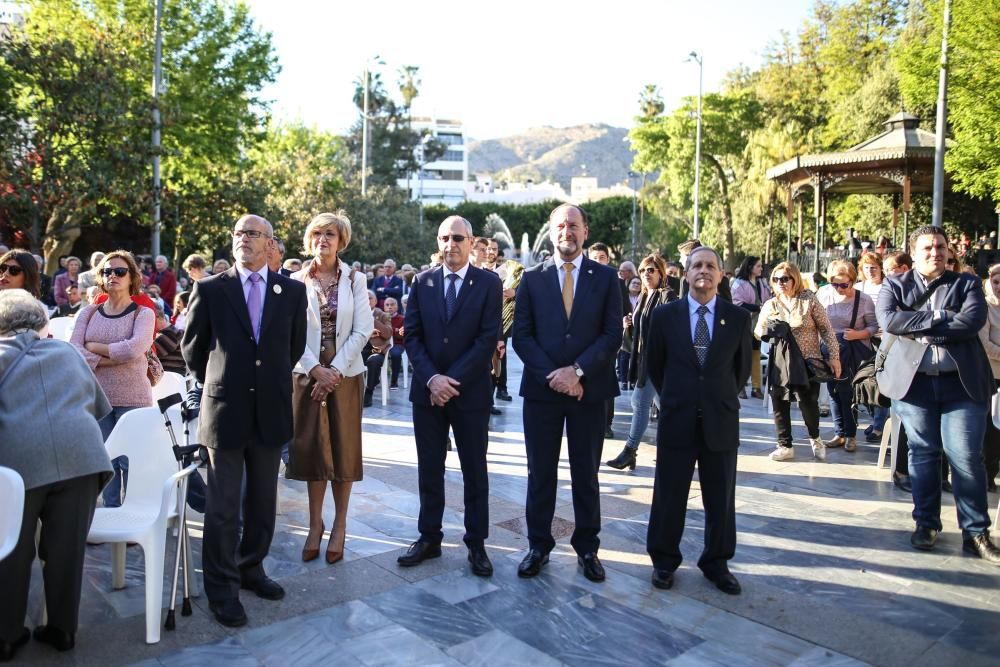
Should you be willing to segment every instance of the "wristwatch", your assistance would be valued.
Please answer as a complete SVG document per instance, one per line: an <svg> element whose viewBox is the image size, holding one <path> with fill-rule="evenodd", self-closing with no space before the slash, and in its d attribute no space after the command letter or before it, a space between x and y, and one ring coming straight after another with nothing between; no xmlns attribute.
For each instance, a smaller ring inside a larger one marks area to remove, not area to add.
<svg viewBox="0 0 1000 667"><path fill-rule="evenodd" d="M574 368L575 373L578 378L583 378L584 374L584 370L580 367L578 363L574 363L572 367Z"/></svg>

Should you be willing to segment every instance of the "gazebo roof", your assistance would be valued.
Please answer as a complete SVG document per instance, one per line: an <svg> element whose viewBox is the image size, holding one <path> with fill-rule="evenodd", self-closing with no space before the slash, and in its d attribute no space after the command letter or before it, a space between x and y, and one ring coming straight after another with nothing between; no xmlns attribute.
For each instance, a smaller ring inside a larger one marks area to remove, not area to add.
<svg viewBox="0 0 1000 667"><path fill-rule="evenodd" d="M815 178L822 177L829 182L824 189L828 192L875 194L899 193L902 189L901 172L909 173L912 192L930 191L933 183L933 167L935 151L935 134L919 128L919 118L910 114L901 112L885 121L886 131L862 142L845 151L796 156L768 170L766 178L787 183L794 189L810 186Z"/></svg>

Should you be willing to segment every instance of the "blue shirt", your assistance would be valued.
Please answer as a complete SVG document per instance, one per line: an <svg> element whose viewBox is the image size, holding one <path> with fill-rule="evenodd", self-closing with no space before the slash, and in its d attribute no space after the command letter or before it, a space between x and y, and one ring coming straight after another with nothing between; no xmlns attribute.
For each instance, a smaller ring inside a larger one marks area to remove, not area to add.
<svg viewBox="0 0 1000 667"><path fill-rule="evenodd" d="M692 343L695 338L695 330L699 317L696 310L702 305L692 298L690 291L686 297L689 308L689 316L691 336ZM714 315L718 296L714 296L707 304L703 304L709 309L705 315L705 319L707 323L710 341L714 327Z"/></svg>

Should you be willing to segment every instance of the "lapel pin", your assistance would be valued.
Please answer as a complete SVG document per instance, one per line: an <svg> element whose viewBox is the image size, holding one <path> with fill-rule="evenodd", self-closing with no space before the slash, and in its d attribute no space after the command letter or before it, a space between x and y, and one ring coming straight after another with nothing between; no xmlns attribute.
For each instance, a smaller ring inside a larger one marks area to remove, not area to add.
<svg viewBox="0 0 1000 667"><path fill-rule="evenodd" d="M274 293L279 295L282 293L282 289L280 285L276 283L273 287L273 291Z"/></svg>
<svg viewBox="0 0 1000 667"><path fill-rule="evenodd" d="M723 326L726 324L724 319L721 319L720 321L720 325Z"/></svg>
<svg viewBox="0 0 1000 667"><path fill-rule="evenodd" d="M592 269L588 269L588 274L592 274L593 272L593 270Z"/></svg>

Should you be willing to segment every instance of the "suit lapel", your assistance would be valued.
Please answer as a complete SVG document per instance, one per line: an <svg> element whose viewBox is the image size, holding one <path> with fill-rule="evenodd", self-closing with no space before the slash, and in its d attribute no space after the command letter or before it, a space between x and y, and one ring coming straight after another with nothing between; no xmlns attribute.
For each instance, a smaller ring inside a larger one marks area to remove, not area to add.
<svg viewBox="0 0 1000 667"><path fill-rule="evenodd" d="M676 336L676 340L681 342L686 354L695 368L700 367L694 345L691 328L691 320L689 304L685 296L681 301L681 306L678 310L679 315L676 320L677 329Z"/></svg>
<svg viewBox="0 0 1000 667"><path fill-rule="evenodd" d="M239 273L234 266L222 276L224 281L223 290L227 296L239 320L249 334L252 336L253 332L249 317L249 313L245 298Z"/></svg>
<svg viewBox="0 0 1000 667"><path fill-rule="evenodd" d="M263 309L260 328L260 340L263 340L268 326L274 318L279 305L278 301L281 297L279 290L281 288L276 288L277 278L277 274L268 270L266 287L262 296L263 302Z"/></svg>
<svg viewBox="0 0 1000 667"><path fill-rule="evenodd" d="M480 270L470 264L458 294L457 299L452 317L459 312L460 309L467 299L470 292L479 281L480 276L478 274Z"/></svg>
<svg viewBox="0 0 1000 667"><path fill-rule="evenodd" d="M570 321L577 318L578 314L583 308L589 297L594 285L594 262L584 257L580 268L579 275L575 276L576 282ZM560 287L560 301L561 299L561 285Z"/></svg>
<svg viewBox="0 0 1000 667"><path fill-rule="evenodd" d="M560 283L558 267L555 260L549 259L542 273L551 274L551 278L542 281L548 285L546 289L551 290L551 297L545 301L562 305L562 284ZM569 321L565 313L565 307L558 308L564 324L568 325Z"/></svg>
<svg viewBox="0 0 1000 667"><path fill-rule="evenodd" d="M353 296L352 292L353 288L350 278L351 268L340 260L338 260L338 267L340 272L340 276L338 286L338 305L336 321L336 333L339 334L348 330L347 319L349 312L353 313ZM346 304L351 304L351 308L345 307Z"/></svg>
<svg viewBox="0 0 1000 667"><path fill-rule="evenodd" d="M725 319L726 303L720 298L716 298L715 310L709 348L707 352L705 365L707 366L718 346L716 344L718 337L727 335L730 328Z"/></svg>

